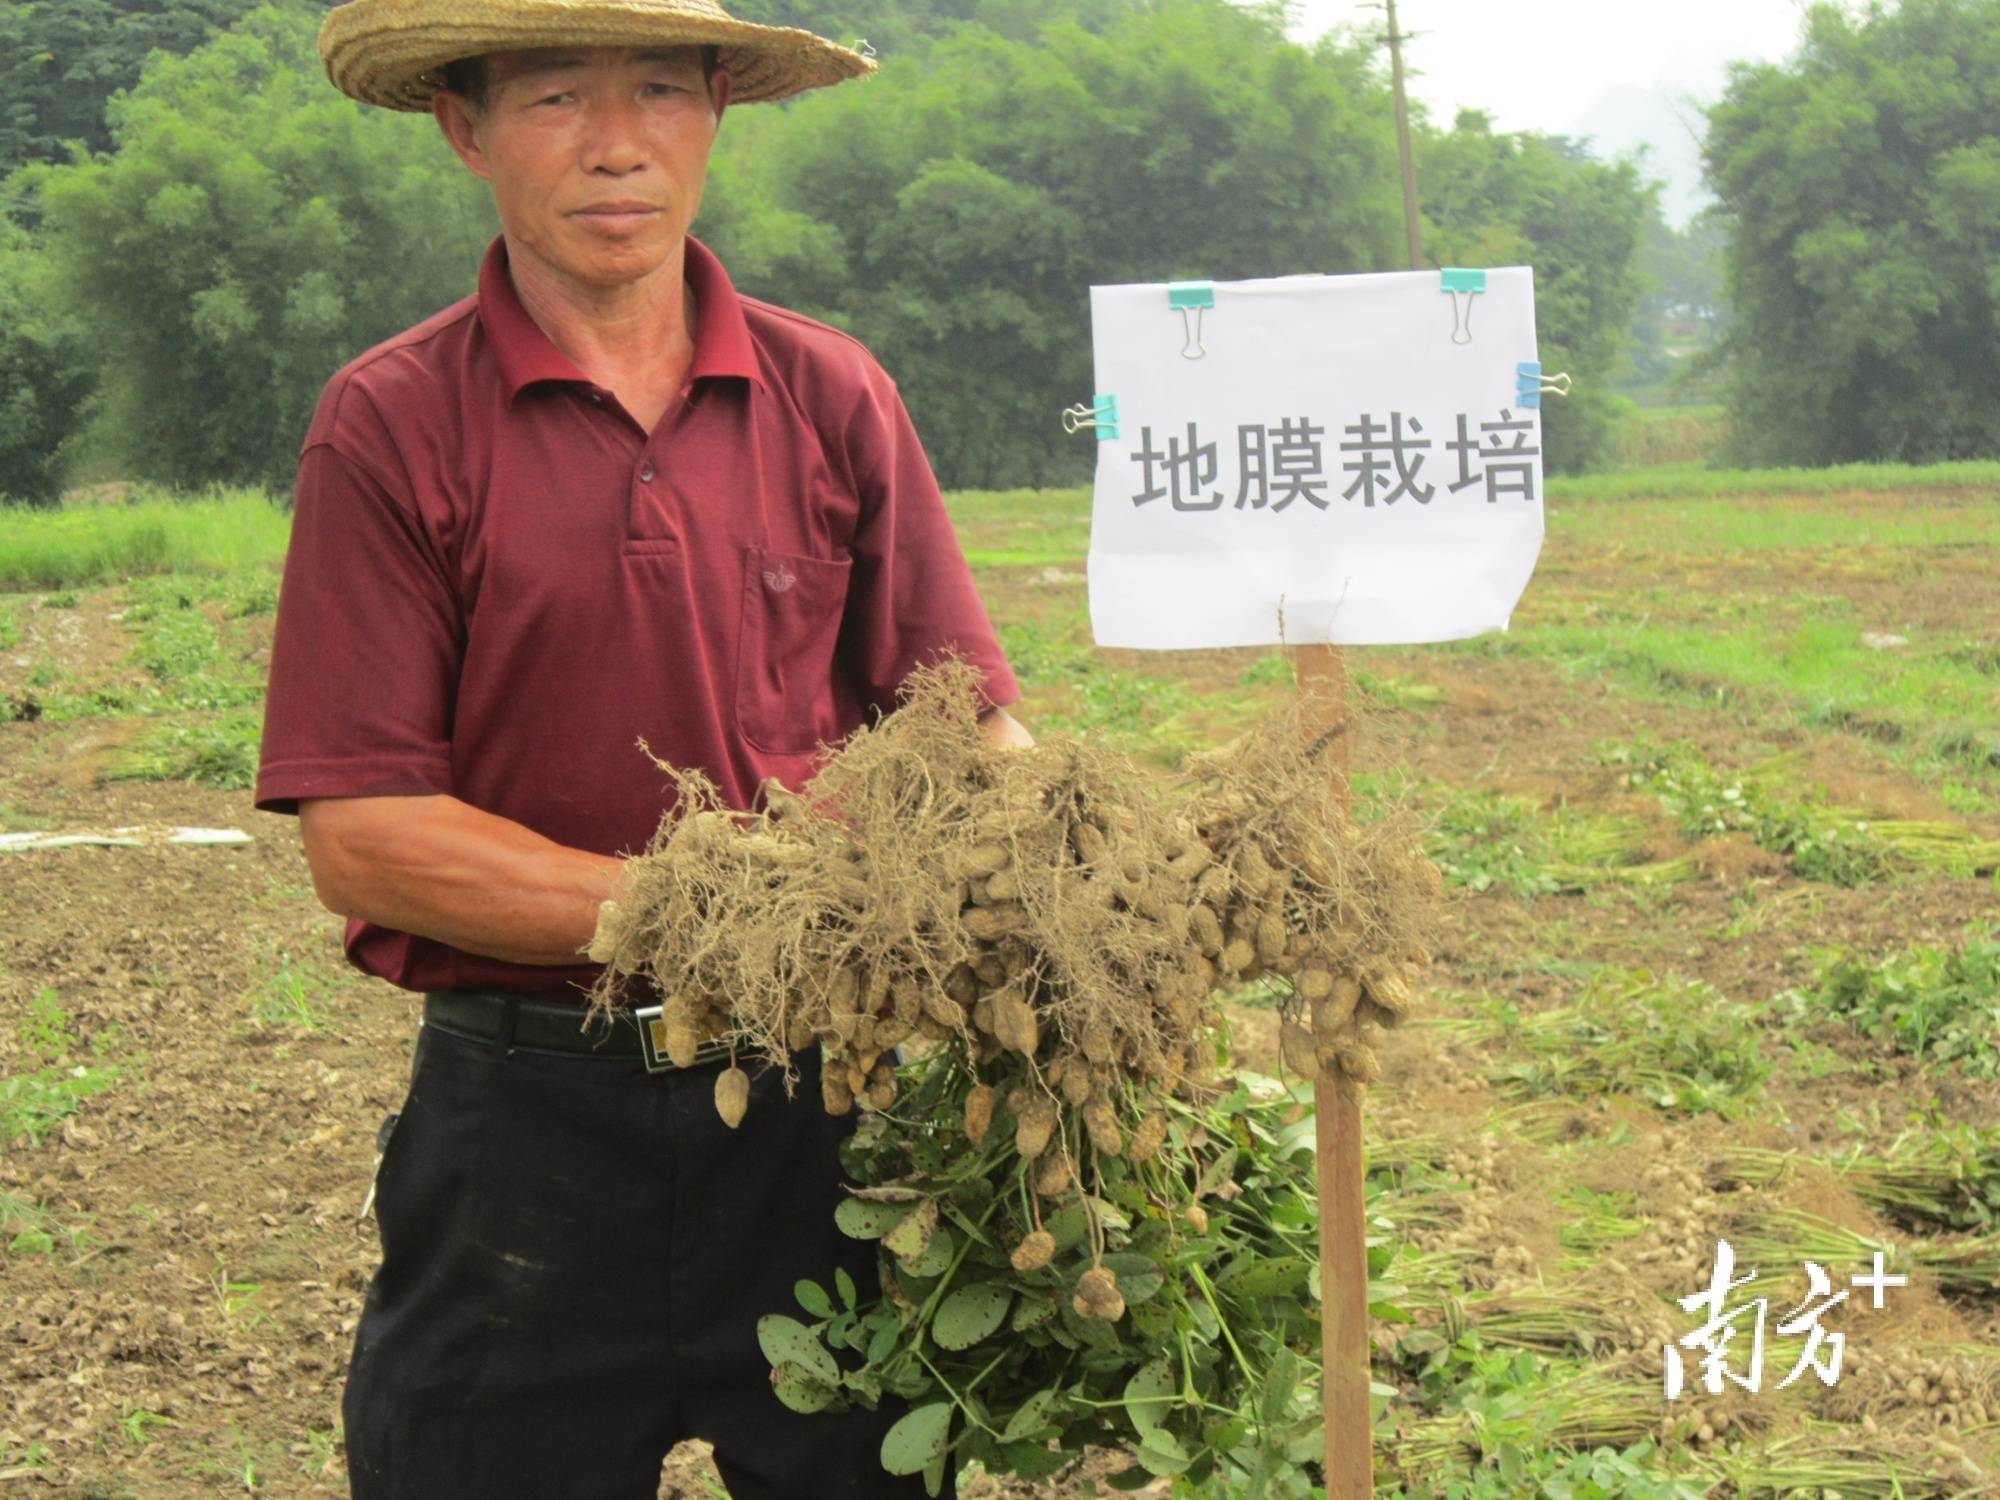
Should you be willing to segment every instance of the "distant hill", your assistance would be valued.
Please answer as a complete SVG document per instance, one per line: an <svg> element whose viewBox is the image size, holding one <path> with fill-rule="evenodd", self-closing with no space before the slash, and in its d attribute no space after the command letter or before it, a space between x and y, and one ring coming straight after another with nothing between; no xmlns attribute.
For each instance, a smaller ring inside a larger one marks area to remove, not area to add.
<svg viewBox="0 0 2000 1500"><path fill-rule="evenodd" d="M1730 55L1720 48L1711 51L1681 53L1669 62L1650 87L1620 82L1603 89L1564 134L1590 140L1592 153L1605 161L1645 151L1647 173L1664 181L1661 212L1669 224L1681 227L1712 200L1702 179L1700 144L1706 129L1705 107L1722 94Z"/></svg>

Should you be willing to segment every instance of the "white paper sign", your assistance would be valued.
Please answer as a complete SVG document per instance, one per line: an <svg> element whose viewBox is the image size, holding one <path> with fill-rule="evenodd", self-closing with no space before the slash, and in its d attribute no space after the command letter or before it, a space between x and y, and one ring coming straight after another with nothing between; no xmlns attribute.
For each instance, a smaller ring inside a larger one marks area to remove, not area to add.
<svg viewBox="0 0 2000 1500"><path fill-rule="evenodd" d="M1319 643L1400 644L1453 640L1504 628L1532 572L1543 534L1540 412L1520 399L1539 382L1520 367L1538 360L1530 269L1486 270L1484 292L1446 292L1439 272L1285 278L1213 284L1213 306L1177 310L1167 284L1092 288L1098 404L1115 399L1117 436L1099 441L1089 566L1089 599L1099 645L1158 649Z"/></svg>

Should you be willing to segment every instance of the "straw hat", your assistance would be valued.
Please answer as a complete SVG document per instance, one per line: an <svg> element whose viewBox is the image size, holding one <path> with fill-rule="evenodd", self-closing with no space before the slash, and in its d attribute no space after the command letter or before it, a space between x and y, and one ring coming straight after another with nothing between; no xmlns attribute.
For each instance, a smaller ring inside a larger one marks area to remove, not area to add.
<svg viewBox="0 0 2000 1500"><path fill-rule="evenodd" d="M804 30L750 24L729 16L714 0L351 0L328 13L319 36L319 50L334 86L364 102L404 111L428 111L446 63L495 52L564 46L615 46L718 45L721 65L731 73L733 102L773 100L871 72L873 61Z"/></svg>

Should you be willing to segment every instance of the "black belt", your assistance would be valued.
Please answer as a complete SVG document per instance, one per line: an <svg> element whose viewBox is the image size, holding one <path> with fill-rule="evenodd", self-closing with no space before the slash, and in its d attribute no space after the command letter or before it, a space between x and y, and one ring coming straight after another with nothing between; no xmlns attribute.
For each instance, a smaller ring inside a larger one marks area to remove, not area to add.
<svg viewBox="0 0 2000 1500"><path fill-rule="evenodd" d="M491 1044L498 1050L578 1056L641 1063L650 1071L669 1071L675 1066L667 1055L661 1006L617 1010L593 1017L585 1028L586 1007L581 1004L554 1002L502 991L484 990L456 990L425 993L424 1024L451 1035ZM695 1055L694 1067L729 1057L731 1049L726 1038L704 1042Z"/></svg>

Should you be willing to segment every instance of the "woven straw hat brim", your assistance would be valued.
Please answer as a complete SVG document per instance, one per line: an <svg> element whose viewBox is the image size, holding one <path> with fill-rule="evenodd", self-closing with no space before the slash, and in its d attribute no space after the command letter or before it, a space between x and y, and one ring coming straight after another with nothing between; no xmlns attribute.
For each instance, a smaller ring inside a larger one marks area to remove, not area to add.
<svg viewBox="0 0 2000 1500"><path fill-rule="evenodd" d="M343 92L366 103L403 111L428 111L446 65L454 60L498 52L564 46L627 46L716 45L732 81L731 102L773 100L870 73L876 65L863 55L803 30L737 21L710 0L351 0L328 13L319 36L319 50L331 81Z"/></svg>

